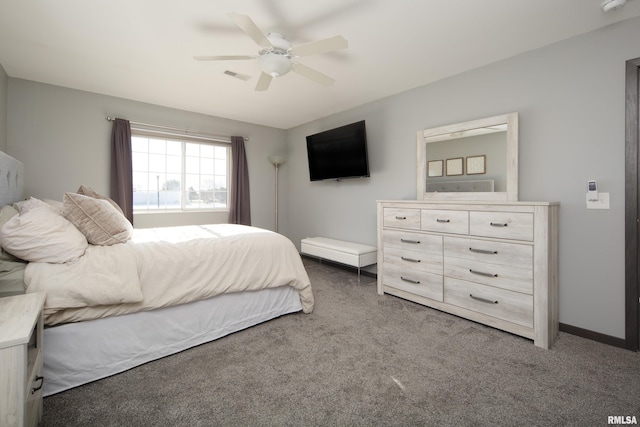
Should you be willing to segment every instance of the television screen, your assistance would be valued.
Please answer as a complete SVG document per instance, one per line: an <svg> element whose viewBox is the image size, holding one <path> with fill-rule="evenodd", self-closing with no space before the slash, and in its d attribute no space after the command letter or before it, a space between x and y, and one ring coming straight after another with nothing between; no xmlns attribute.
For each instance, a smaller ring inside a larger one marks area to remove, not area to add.
<svg viewBox="0 0 640 427"><path fill-rule="evenodd" d="M310 179L312 181L332 179L363 177L369 177L369 173L365 121L361 121L312 135L306 137Z"/></svg>

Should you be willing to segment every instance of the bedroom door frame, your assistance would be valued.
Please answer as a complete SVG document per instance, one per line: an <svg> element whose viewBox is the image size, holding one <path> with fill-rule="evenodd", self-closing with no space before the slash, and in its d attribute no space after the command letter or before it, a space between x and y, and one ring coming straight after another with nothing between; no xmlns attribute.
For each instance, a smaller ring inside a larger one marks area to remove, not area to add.
<svg viewBox="0 0 640 427"><path fill-rule="evenodd" d="M625 118L625 348L638 352L640 336L640 273L639 268L640 262L640 203L640 176L639 172L640 158L639 141L640 111L640 57L626 61Z"/></svg>

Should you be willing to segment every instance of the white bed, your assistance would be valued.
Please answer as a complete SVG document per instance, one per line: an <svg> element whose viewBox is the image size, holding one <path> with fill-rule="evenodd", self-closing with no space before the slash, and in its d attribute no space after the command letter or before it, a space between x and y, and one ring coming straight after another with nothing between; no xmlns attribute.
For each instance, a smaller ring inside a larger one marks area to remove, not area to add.
<svg viewBox="0 0 640 427"><path fill-rule="evenodd" d="M308 277L295 246L283 236L266 230L227 224L219 225L177 227L166 229L132 230L125 243L102 245L87 244L81 255L70 261L54 262L32 258L23 268L26 292L46 291L44 345L44 396L50 395L115 374L142 364L224 336L282 315L302 311L309 313L313 308L313 296ZM0 151L0 207L22 199L22 164ZM11 230L24 224L33 212L52 214L38 204L15 215L0 228L0 239L5 249L15 249L8 240ZM75 223L74 233L83 228ZM15 272L11 272L10 278L15 281ZM202 233L212 236L204 240ZM4 175L12 177L3 182Z"/></svg>

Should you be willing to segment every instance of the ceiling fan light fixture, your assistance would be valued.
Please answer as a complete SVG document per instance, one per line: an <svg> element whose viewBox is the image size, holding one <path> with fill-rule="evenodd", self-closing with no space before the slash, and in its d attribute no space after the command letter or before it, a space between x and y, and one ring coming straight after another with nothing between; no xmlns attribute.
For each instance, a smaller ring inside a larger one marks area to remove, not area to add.
<svg viewBox="0 0 640 427"><path fill-rule="evenodd" d="M273 77L278 77L282 76L286 74L291 70L292 66L291 60L286 56L280 54L272 53L266 53L261 55L258 59L259 66L262 71L267 74L271 75Z"/></svg>
<svg viewBox="0 0 640 427"><path fill-rule="evenodd" d="M235 55L197 56L193 58L200 61L216 61L257 59L258 65L261 71L258 81L255 87L255 91L266 91L274 78L280 77L292 71L323 86L331 86L335 80L297 61L298 57L325 53L347 48L348 44L346 39L341 36L336 36L325 39L307 43L291 48L291 43L280 33L275 32L265 35L252 20L249 16L237 13L230 13L229 15L236 25L250 37L259 47L258 56ZM229 71L224 73L240 79L240 74Z"/></svg>
<svg viewBox="0 0 640 427"><path fill-rule="evenodd" d="M601 5L602 8L605 13L608 12L622 8L626 3L626 0L604 0Z"/></svg>

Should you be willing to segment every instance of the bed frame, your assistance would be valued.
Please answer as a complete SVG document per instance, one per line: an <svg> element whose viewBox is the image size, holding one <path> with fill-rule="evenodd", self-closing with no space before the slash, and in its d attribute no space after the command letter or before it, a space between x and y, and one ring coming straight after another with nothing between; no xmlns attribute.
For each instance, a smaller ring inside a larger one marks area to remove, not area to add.
<svg viewBox="0 0 640 427"><path fill-rule="evenodd" d="M43 395L47 396L122 372L145 363L182 351L289 313L302 311L298 292L293 287L285 286L257 291L221 295L208 299L172 307L50 327L45 327L43 343L44 367ZM0 151L0 206L23 200L23 163Z"/></svg>

